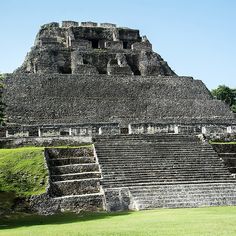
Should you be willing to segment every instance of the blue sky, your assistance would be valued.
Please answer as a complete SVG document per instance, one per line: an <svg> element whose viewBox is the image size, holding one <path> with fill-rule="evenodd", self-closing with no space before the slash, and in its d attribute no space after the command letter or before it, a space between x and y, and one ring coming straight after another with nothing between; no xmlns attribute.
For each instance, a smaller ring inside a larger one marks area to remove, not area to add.
<svg viewBox="0 0 236 236"><path fill-rule="evenodd" d="M223 84L235 88L236 84L236 0L121 0L117 1L107 0L62 0L0 0L0 27L1 31L0 44L0 72L11 72L22 64L25 56L32 46L37 32L42 24L55 21L60 22L64 20L105 22L115 23L120 26L125 26L140 29L140 33L147 36L153 45L153 49L164 58L178 75L192 76L196 79L200 79L211 89Z"/></svg>

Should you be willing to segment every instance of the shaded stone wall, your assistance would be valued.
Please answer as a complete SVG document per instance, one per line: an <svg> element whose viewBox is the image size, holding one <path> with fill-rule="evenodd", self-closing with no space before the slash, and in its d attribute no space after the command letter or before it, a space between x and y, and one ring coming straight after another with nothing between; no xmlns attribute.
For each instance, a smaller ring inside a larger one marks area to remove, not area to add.
<svg viewBox="0 0 236 236"><path fill-rule="evenodd" d="M218 153L219 157L223 159L224 163L232 174L233 174L234 178L236 178L236 144L211 144L215 151Z"/></svg>
<svg viewBox="0 0 236 236"><path fill-rule="evenodd" d="M160 119L206 118L211 119L219 118L224 119L233 119L233 115L230 111L227 105L220 101L212 99L211 95L203 83L198 80L194 80L190 77L165 77L115 76L97 75L97 77L84 75L65 75L9 74L5 81L4 101L7 106L6 114L10 123L31 124L79 123L114 122L128 124L134 122L145 122L150 121L154 122Z"/></svg>

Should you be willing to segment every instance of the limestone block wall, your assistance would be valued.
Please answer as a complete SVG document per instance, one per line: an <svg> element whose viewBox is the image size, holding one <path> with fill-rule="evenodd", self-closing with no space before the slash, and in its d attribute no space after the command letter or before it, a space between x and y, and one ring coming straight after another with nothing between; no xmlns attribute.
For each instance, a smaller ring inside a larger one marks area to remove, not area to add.
<svg viewBox="0 0 236 236"><path fill-rule="evenodd" d="M85 75L62 75L54 74L48 75L28 74L9 74L5 81L4 101L7 106L6 112L9 123L30 124L49 124L94 123L105 122L110 123L115 122L127 125L136 122L155 122L161 119L180 120L186 118L202 118L213 119L217 118L226 119L233 119L233 115L230 111L227 105L220 101L212 99L211 95L203 83L198 80L194 80L190 77L159 77L149 76L145 77L141 76L115 76L97 75L96 77Z"/></svg>

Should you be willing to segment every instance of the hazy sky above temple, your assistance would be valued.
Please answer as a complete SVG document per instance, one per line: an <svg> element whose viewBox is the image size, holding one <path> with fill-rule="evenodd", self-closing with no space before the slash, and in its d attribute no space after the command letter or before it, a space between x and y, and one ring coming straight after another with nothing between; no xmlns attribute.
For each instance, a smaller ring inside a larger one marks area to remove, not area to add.
<svg viewBox="0 0 236 236"><path fill-rule="evenodd" d="M141 35L146 35L153 45L153 49L163 57L178 75L192 76L196 79L200 79L211 89L223 84L236 88L236 0L230 0L121 0L117 1L111 0L37 0L0 0L0 27L1 31L0 44L0 72L4 73L11 72L21 65L27 53L33 45L34 39L41 25L47 23L55 21L60 22L64 20L104 22L116 23L119 26L126 26L132 28L136 28L140 30Z"/></svg>

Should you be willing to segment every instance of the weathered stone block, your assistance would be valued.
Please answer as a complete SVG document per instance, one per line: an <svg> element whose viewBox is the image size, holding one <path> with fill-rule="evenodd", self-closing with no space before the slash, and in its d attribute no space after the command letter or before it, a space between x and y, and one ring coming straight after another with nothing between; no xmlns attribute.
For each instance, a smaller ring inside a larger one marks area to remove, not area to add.
<svg viewBox="0 0 236 236"><path fill-rule="evenodd" d="M66 28L73 27L78 27L79 26L79 22L71 21L62 21L62 27Z"/></svg>

